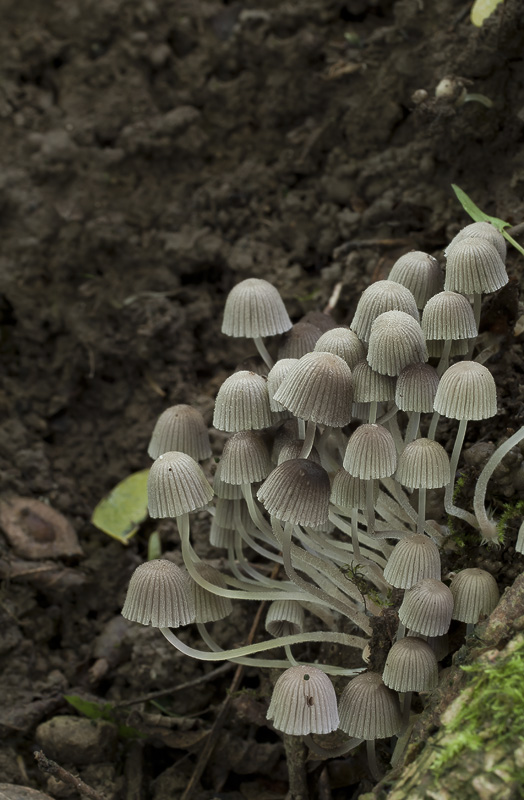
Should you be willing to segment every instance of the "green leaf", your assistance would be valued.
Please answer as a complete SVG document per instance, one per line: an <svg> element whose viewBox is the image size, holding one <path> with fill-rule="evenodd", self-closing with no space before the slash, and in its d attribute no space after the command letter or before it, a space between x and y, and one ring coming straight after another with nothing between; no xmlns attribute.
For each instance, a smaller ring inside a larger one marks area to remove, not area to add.
<svg viewBox="0 0 524 800"><path fill-rule="evenodd" d="M162 547L161 540L159 532L155 530L151 534L149 538L148 543L147 560L149 561L161 558L162 552Z"/></svg>
<svg viewBox="0 0 524 800"><path fill-rule="evenodd" d="M485 214L471 199L458 185L452 184L452 188L465 211L469 214L472 219L477 222L486 221L490 222L523 256L524 254L524 248L516 242L510 234L504 230L511 225L502 219Z"/></svg>
<svg viewBox="0 0 524 800"><path fill-rule="evenodd" d="M116 719L113 706L108 703L103 704L87 700L77 695L64 695L64 699L74 708L86 717L93 720L102 719L116 725L119 737L126 739L147 738L145 735L135 728L122 724Z"/></svg>
<svg viewBox="0 0 524 800"><path fill-rule="evenodd" d="M481 27L484 21L494 12L496 8L503 0L475 0L470 13L471 22L477 27Z"/></svg>
<svg viewBox="0 0 524 800"><path fill-rule="evenodd" d="M122 543L127 545L132 537L137 531L141 523L146 519L148 514L147 483L149 470L146 469L132 474L116 485L113 489L94 509L91 519L92 524Z"/></svg>

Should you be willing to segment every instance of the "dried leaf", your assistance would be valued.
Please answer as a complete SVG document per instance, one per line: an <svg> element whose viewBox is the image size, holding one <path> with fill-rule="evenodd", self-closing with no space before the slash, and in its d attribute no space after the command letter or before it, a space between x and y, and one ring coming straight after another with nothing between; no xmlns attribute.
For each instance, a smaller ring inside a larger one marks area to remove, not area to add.
<svg viewBox="0 0 524 800"><path fill-rule="evenodd" d="M46 504L35 499L16 496L0 500L0 526L14 551L19 556L33 560L79 556L83 554L75 531L72 526L63 515Z"/></svg>
<svg viewBox="0 0 524 800"><path fill-rule="evenodd" d="M113 489L94 509L91 521L96 527L126 545L138 529L141 523L146 519L148 514L147 483L149 470L146 469L132 474L116 485Z"/></svg>

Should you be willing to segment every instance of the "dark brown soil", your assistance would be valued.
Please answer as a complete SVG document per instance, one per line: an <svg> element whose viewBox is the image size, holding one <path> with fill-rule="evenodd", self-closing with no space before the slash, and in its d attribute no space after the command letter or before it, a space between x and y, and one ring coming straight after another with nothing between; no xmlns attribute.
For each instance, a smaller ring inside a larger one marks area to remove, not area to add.
<svg viewBox="0 0 524 800"><path fill-rule="evenodd" d="M38 726L54 717L75 714L63 694L91 695L113 704L187 681L210 670L178 657L155 631L121 623L119 613L131 571L146 555L148 526L125 548L90 525L92 508L120 479L150 464L145 451L155 418L168 404L194 403L210 423L216 388L246 354L245 345L220 335L221 310L229 289L248 276L264 277L277 285L293 318L325 306L337 281L344 284L334 316L347 322L363 287L386 275L395 258L413 247L440 256L448 241L468 220L449 187L457 182L484 210L517 225L524 219L524 23L519 0L506 0L480 30L471 26L467 2L407 0L266 0L262 3L213 0L16 0L2 0L0 34L0 244L0 461L3 494L42 499L73 523L85 555L22 563L2 538L0 614L1 634L0 781L41 789L60 799L76 793L41 774L31 758ZM102 730L91 760L65 763L108 798L176 798L185 786L217 705L223 701L232 673L226 673L188 693L176 693L158 701L173 715L169 728L149 719L146 737L131 744L120 735L108 746ZM280 798L286 794L286 774L279 739L263 727L264 709L258 697L236 709L195 793L202 798ZM486 326L501 344L489 363L499 389L500 417L469 428L468 441L498 440L524 422L524 364L521 338L513 335L518 289L523 289L522 258L512 249L507 260L512 286L492 308ZM458 76L469 90L492 99L490 108L476 101L458 105L434 97L435 87L444 76ZM238 610L216 636L232 646L246 636L244 611ZM172 526L161 524L167 549L177 548ZM137 711L127 724L147 730ZM254 671L243 686L258 688ZM428 93L420 103L412 98L417 89ZM515 575L502 573L502 586ZM507 549L498 563L511 561Z"/></svg>

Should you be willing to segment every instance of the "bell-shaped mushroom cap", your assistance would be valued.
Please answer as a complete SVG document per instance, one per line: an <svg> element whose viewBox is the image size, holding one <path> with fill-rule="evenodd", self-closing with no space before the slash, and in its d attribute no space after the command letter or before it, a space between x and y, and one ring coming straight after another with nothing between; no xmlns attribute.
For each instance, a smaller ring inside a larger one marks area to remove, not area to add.
<svg viewBox="0 0 524 800"><path fill-rule="evenodd" d="M365 347L356 334L348 328L336 327L324 333L316 342L314 350L317 352L329 352L342 358L352 370L359 361L365 358Z"/></svg>
<svg viewBox="0 0 524 800"><path fill-rule="evenodd" d="M298 359L307 353L312 352L318 339L320 338L321 332L317 327L307 322L300 321L294 324L292 328L284 336L279 347L278 354L279 360L288 359Z"/></svg>
<svg viewBox="0 0 524 800"><path fill-rule="evenodd" d="M315 528L319 528L328 523L330 484L327 472L320 466L311 461L304 459L287 460L278 466L271 472L258 491L257 496L267 510L269 514L284 522L289 522Z"/></svg>
<svg viewBox="0 0 524 800"><path fill-rule="evenodd" d="M156 559L141 564L134 572L131 578L122 614L126 619L159 628L176 628L195 621L195 610L190 578L188 574L170 561L165 559Z"/></svg>
<svg viewBox="0 0 524 800"><path fill-rule="evenodd" d="M195 612L195 621L203 623L216 621L226 617L232 612L232 604L230 598L224 597L207 590L192 579L192 584ZM199 562L194 565L197 572L203 579L212 584L223 589L227 588L226 582L222 574L212 566L204 562Z"/></svg>
<svg viewBox="0 0 524 800"><path fill-rule="evenodd" d="M412 489L428 488L429 489L440 488L447 485L450 480L450 460L442 445L433 440L421 438L413 441L406 445L399 457L395 478L402 485Z"/></svg>
<svg viewBox="0 0 524 800"><path fill-rule="evenodd" d="M211 521L210 533L209 542L210 540L210 545L218 549L228 548L235 543L236 531L229 529L220 527L216 522L214 516Z"/></svg>
<svg viewBox="0 0 524 800"><path fill-rule="evenodd" d="M447 255L446 275L444 287L446 291L452 291L464 294L477 294L495 292L509 281L504 263L494 245L490 242L482 238L468 237L458 241L448 248Z"/></svg>
<svg viewBox="0 0 524 800"><path fill-rule="evenodd" d="M495 381L487 368L474 361L463 361L452 365L443 373L435 396L434 407L439 414L453 419L464 420L479 420L489 418L495 415L497 411L497 402Z"/></svg>
<svg viewBox="0 0 524 800"><path fill-rule="evenodd" d="M230 530L237 530L236 513L239 513L241 521L244 527L251 531L253 526L247 505L243 499L232 500L223 498L217 498L214 519L219 527Z"/></svg>
<svg viewBox="0 0 524 800"><path fill-rule="evenodd" d="M266 617L265 628L268 633L275 638L300 633L304 630L305 624L304 608L296 601L292 600L277 600L270 604Z"/></svg>
<svg viewBox="0 0 524 800"><path fill-rule="evenodd" d="M332 683L326 674L314 667L294 666L282 673L275 684L266 719L272 720L276 729L291 735L303 736L313 733L322 734L329 733L337 729L339 723L336 696Z"/></svg>
<svg viewBox="0 0 524 800"><path fill-rule="evenodd" d="M284 412L288 413L284 406L274 400L274 395L289 372L298 362L298 359L292 358L285 358L277 361L269 372L267 380L267 386L269 397L270 407L273 412Z"/></svg>
<svg viewBox="0 0 524 800"><path fill-rule="evenodd" d="M421 251L412 251L400 257L394 264L389 275L389 280L397 282L403 285L413 294L418 308L422 309L431 297L442 290L444 281L444 274L436 258Z"/></svg>
<svg viewBox="0 0 524 800"><path fill-rule="evenodd" d="M427 340L460 340L476 338L478 332L471 303L463 295L449 291L444 291L430 298L423 311L421 326Z"/></svg>
<svg viewBox="0 0 524 800"><path fill-rule="evenodd" d="M406 365L416 362L425 362L428 357L424 336L419 322L406 312L393 310L379 315L372 324L369 340L369 346L367 360L372 369L382 374L397 376Z"/></svg>
<svg viewBox="0 0 524 800"><path fill-rule="evenodd" d="M366 503L367 481L351 475L344 469L340 469L334 476L331 493L331 502L339 508L344 510L349 511L355 508L360 509L366 509ZM373 489L374 503L378 500L379 487L378 482L375 482Z"/></svg>
<svg viewBox="0 0 524 800"><path fill-rule="evenodd" d="M254 431L242 431L235 434L226 441L223 449L220 474L221 480L228 484L239 485L258 482L264 480L271 470L271 462L268 449L262 436Z"/></svg>
<svg viewBox="0 0 524 800"><path fill-rule="evenodd" d="M428 413L433 411L434 400L440 378L435 368L425 363L414 363L405 367L400 373L397 380L395 394L395 403L400 410L410 412Z"/></svg>
<svg viewBox="0 0 524 800"><path fill-rule="evenodd" d="M411 315L416 321L420 320L415 299L407 288L391 280L383 280L372 284L363 292L357 306L353 320L350 327L357 335L361 341L368 342L370 337L372 323L382 313L393 310L401 310Z"/></svg>
<svg viewBox="0 0 524 800"><path fill-rule="evenodd" d="M222 460L217 464L213 482L213 488L215 493L218 498L223 498L229 500L242 499L243 495L241 485L228 483L222 479Z"/></svg>
<svg viewBox="0 0 524 800"><path fill-rule="evenodd" d="M148 448L148 455L154 459L166 452L178 451L186 453L196 461L200 461L209 458L212 454L207 427L201 414L197 409L185 404L179 404L166 409L160 416L156 422Z"/></svg>
<svg viewBox="0 0 524 800"><path fill-rule="evenodd" d="M345 361L332 353L315 352L304 355L290 371L275 394L273 399L288 409L296 416L302 419L334 427L342 427L350 422L351 414L352 392L352 381L351 370Z"/></svg>
<svg viewBox="0 0 524 800"><path fill-rule="evenodd" d="M497 584L493 576L485 570L474 568L468 568L457 573L451 581L450 588L454 601L453 619L468 623L477 623L482 617L487 616L493 611L499 601L499 592Z"/></svg>
<svg viewBox="0 0 524 800"><path fill-rule="evenodd" d="M277 464L280 464L285 461L300 458L304 443L304 440L297 439L292 441L286 442L282 446L278 455ZM320 465L321 463L321 459L317 450L313 447L308 456L308 459Z"/></svg>
<svg viewBox="0 0 524 800"><path fill-rule="evenodd" d="M433 650L424 640L414 637L405 637L393 645L388 654L382 677L385 685L397 692L425 692L433 690L436 686L438 681L438 665L436 656Z"/></svg>
<svg viewBox="0 0 524 800"><path fill-rule="evenodd" d="M358 675L349 682L341 696L339 706L340 721L339 726L348 736L369 740L387 738L395 735L400 731L402 723L400 707L398 696L384 684L379 674L366 672Z"/></svg>
<svg viewBox="0 0 524 800"><path fill-rule="evenodd" d="M368 362L364 360L356 364L353 373L353 394L354 402L359 404L373 402L385 402L394 400L395 394L395 378L387 375L381 374L372 369Z"/></svg>
<svg viewBox="0 0 524 800"><path fill-rule="evenodd" d="M356 429L349 439L343 462L343 468L353 476L366 480L387 477L394 473L397 463L397 454L395 444L392 436L386 428L377 424L363 424Z"/></svg>
<svg viewBox="0 0 524 800"><path fill-rule="evenodd" d="M256 429L257 430L271 426L273 422L270 408L267 381L261 376L249 371L243 370L228 377L220 388L215 401L213 424L218 430L233 432Z"/></svg>
<svg viewBox="0 0 524 800"><path fill-rule="evenodd" d="M453 611L453 596L449 588L439 580L427 578L420 581L405 592L404 599L399 609L399 620L412 631L425 636L440 636L448 631Z"/></svg>
<svg viewBox="0 0 524 800"><path fill-rule="evenodd" d="M152 518L174 518L190 512L205 508L213 497L213 490L207 481L201 468L188 454L177 452L169 452L163 454L156 459L150 470L148 478L148 503L149 513Z"/></svg>
<svg viewBox="0 0 524 800"><path fill-rule="evenodd" d="M388 559L384 572L384 578L395 588L409 589L422 579L431 578L439 580L441 576L441 563L439 550L432 540L424 535L413 535L398 542Z"/></svg>
<svg viewBox="0 0 524 800"><path fill-rule="evenodd" d="M445 340L435 340L427 339L426 343L428 351L428 356L431 358L441 358L446 342ZM458 340L452 340L451 347L449 353L450 357L465 355L469 349L469 340L463 339Z"/></svg>
<svg viewBox="0 0 524 800"><path fill-rule="evenodd" d="M490 223L486 221L482 221L469 224L460 230L452 240L445 251L446 257L449 250L459 241L465 238L480 238L485 239L495 246L503 262L505 262L507 249L506 245L506 241L503 235Z"/></svg>
<svg viewBox="0 0 524 800"><path fill-rule="evenodd" d="M226 301L222 329L222 333L235 337L241 337L254 338L277 335L290 329L292 325L283 302L277 289L265 280L256 278L250 278L240 282L231 290Z"/></svg>

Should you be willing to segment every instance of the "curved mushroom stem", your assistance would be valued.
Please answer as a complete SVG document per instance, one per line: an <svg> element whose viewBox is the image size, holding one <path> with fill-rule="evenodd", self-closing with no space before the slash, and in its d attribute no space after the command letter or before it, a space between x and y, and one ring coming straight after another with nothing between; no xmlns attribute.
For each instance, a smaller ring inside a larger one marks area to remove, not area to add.
<svg viewBox="0 0 524 800"><path fill-rule="evenodd" d="M409 418L405 436L404 443L406 445L410 443L417 438L420 424L421 412L411 412Z"/></svg>
<svg viewBox="0 0 524 800"><path fill-rule="evenodd" d="M440 419L440 414L436 411L434 411L429 428L427 436L428 439L433 440L435 439L436 430Z"/></svg>
<svg viewBox="0 0 524 800"><path fill-rule="evenodd" d="M274 364L274 363L261 337L254 337L253 340L259 354L270 371Z"/></svg>
<svg viewBox="0 0 524 800"><path fill-rule="evenodd" d="M316 423L308 419L306 428L306 432L299 458L304 459L308 458L312 450L316 432Z"/></svg>
<svg viewBox="0 0 524 800"><path fill-rule="evenodd" d="M468 420L462 419L460 421L450 461L450 472L451 478L445 490L445 497L444 502L446 512L452 516L462 519L475 528L479 527L478 523L474 515L454 505L453 500L453 495L455 484L455 476L468 422Z"/></svg>
<svg viewBox="0 0 524 800"><path fill-rule="evenodd" d="M371 774L375 781L379 782L383 777L382 773L378 766L377 757L376 759L375 739L371 740L366 740L366 745L368 761L368 764Z"/></svg>
<svg viewBox="0 0 524 800"><path fill-rule="evenodd" d="M440 360L437 366L437 373L440 378L449 365L449 360L452 342L452 339L446 339L444 345Z"/></svg>

